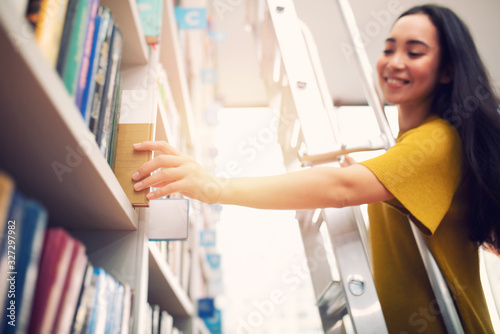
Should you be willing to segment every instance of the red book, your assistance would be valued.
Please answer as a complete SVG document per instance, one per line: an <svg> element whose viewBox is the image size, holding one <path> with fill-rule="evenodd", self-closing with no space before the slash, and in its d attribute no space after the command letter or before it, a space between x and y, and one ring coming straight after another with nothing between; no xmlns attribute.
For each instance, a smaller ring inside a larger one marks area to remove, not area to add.
<svg viewBox="0 0 500 334"><path fill-rule="evenodd" d="M63 290L70 265L72 256L76 241L71 237L61 228L53 228L46 231L38 278L36 286L31 318L30 322L29 333L38 334L42 334L51 333L55 321Z"/></svg>
<svg viewBox="0 0 500 334"><path fill-rule="evenodd" d="M62 292L62 294L53 328L52 333L69 333L71 330L72 324L76 310L86 268L88 259L86 253L86 247L80 242L75 240L70 265L64 286Z"/></svg>

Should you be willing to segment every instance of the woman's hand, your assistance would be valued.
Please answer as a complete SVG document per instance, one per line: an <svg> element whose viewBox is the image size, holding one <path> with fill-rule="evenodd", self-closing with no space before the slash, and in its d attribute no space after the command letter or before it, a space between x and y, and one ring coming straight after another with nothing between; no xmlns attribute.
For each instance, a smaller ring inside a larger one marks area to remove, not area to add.
<svg viewBox="0 0 500 334"><path fill-rule="evenodd" d="M148 141L133 145L136 151L152 151L161 152L162 154L143 164L132 176L133 181L140 181L135 184L134 189L138 191L151 187L160 188L155 191L148 194L147 198L151 200L156 199L174 193L180 193L188 197L208 203L216 203L219 199L223 184L221 180L208 172L191 157L179 151L169 144L163 141ZM158 169L158 173L150 174Z"/></svg>
<svg viewBox="0 0 500 334"><path fill-rule="evenodd" d="M341 167L348 167L352 165L356 164L356 162L353 158L348 155L343 156L343 159L340 160L340 163Z"/></svg>

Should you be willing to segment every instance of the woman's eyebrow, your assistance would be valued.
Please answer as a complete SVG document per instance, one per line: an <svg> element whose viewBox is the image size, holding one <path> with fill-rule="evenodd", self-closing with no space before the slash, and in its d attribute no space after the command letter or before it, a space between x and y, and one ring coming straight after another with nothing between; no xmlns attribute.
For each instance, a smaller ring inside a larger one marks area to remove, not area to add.
<svg viewBox="0 0 500 334"><path fill-rule="evenodd" d="M419 44L424 46L428 48L429 48L429 45L426 43L420 40L417 40L414 39L406 41L406 44L411 44L409 45L415 44ZM387 37L386 42L396 43L396 39L394 38L388 38Z"/></svg>

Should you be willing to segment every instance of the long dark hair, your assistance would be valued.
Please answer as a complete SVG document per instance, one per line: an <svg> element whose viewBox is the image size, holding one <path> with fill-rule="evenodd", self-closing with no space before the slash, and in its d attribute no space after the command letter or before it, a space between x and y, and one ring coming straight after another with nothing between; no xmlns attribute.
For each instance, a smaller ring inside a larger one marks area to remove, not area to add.
<svg viewBox="0 0 500 334"><path fill-rule="evenodd" d="M478 52L469 30L462 20L450 9L435 5L424 5L414 7L404 12L400 17L415 14L426 14L437 29L441 52L440 71L448 71L452 79L450 83L438 85L431 107L432 112L445 119L457 129L463 143L464 171L462 185L469 195L471 205L470 226L470 238L500 255L500 123L499 102L492 88L488 74Z"/></svg>

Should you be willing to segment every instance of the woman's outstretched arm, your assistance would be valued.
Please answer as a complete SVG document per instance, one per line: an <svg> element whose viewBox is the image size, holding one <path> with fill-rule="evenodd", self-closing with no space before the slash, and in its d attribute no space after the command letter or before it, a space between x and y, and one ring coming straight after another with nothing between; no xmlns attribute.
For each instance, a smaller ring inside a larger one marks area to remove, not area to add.
<svg viewBox="0 0 500 334"><path fill-rule="evenodd" d="M309 209L327 207L341 207L387 200L393 198L392 194L383 186L369 169L361 165L355 164L345 168L327 167L316 167L279 175L262 177L222 178L216 177L208 172L192 158L180 152L165 142L144 142L133 146L138 151L158 151L164 154L144 163L132 177L136 182L135 190L141 190L148 187L154 187L161 188L148 195L150 199L158 198L175 192L179 192L186 196L208 203L230 204L265 209ZM157 173L150 175L154 171L159 169Z"/></svg>

